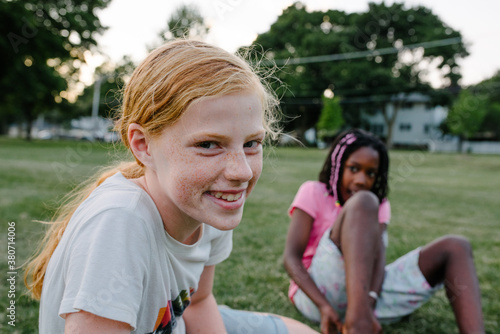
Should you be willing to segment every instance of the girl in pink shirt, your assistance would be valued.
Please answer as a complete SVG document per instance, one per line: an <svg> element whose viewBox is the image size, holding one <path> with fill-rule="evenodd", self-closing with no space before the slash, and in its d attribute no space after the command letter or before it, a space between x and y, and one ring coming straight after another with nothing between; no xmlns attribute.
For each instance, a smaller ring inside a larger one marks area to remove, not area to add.
<svg viewBox="0 0 500 334"><path fill-rule="evenodd" d="M385 145L373 135L365 131L354 129L340 134L333 144L317 181L308 181L301 186L290 208L291 221L284 253L284 265L291 278L289 297L300 312L309 319L320 323L322 333L380 333L382 329L380 323L396 321L416 310L444 285L461 333L484 333L479 287L470 244L465 238L457 236L445 236L423 247L418 248L386 266L385 261L385 251L387 244L387 226L390 220L390 205L387 199L389 159ZM462 287L457 293L456 285Z"/></svg>

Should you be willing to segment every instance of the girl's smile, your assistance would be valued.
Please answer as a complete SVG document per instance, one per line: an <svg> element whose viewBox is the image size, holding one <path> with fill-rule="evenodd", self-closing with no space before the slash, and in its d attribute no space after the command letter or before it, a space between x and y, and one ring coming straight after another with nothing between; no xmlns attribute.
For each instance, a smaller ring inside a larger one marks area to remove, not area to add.
<svg viewBox="0 0 500 334"><path fill-rule="evenodd" d="M230 193L229 194L221 192L211 192L210 194L218 199L222 198L222 199L230 202L235 201L242 197L242 192L240 192L234 195Z"/></svg>
<svg viewBox="0 0 500 334"><path fill-rule="evenodd" d="M245 199L245 190L234 193L236 192L232 191L224 192L219 191L215 192L209 192L208 194L212 199L215 203L225 210L235 210L240 208L243 206Z"/></svg>
<svg viewBox="0 0 500 334"><path fill-rule="evenodd" d="M181 242L195 232L202 222L222 230L234 229L241 221L244 203L260 176L262 168L262 142L264 138L263 115L260 97L256 92L247 92L222 96L202 98L191 103L177 122L166 128L161 137L150 140L142 162L146 165L146 174L141 183L156 203L164 222L165 228L169 234Z"/></svg>

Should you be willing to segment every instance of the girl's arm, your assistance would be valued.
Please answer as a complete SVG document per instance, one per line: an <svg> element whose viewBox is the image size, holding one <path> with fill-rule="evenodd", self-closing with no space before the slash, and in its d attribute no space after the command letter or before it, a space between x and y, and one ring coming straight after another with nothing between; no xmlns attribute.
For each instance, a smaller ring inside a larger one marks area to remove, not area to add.
<svg viewBox="0 0 500 334"><path fill-rule="evenodd" d="M387 229L387 223L380 223L380 234L379 243L380 241L379 253L376 264L376 267L373 276L373 280L371 286L371 291L376 292L378 296L382 289L386 261L385 260L386 252L386 248L383 241L383 236ZM376 299L370 298L371 305L374 309L376 304Z"/></svg>
<svg viewBox="0 0 500 334"><path fill-rule="evenodd" d="M190 334L193 333L221 334L226 332L222 318L218 310L216 300L212 293L214 275L215 271L215 266L206 266L200 278L198 289L192 296L191 303L186 309L183 314L186 326L186 332Z"/></svg>
<svg viewBox="0 0 500 334"><path fill-rule="evenodd" d="M66 314L65 329L65 334L79 333L100 334L123 334L127 333L130 334L131 328L129 324L98 316L89 312L80 311L78 312Z"/></svg>
<svg viewBox="0 0 500 334"><path fill-rule="evenodd" d="M313 301L320 311L321 315L321 329L322 333L336 333L330 329L333 325L337 327L336 330L341 330L341 323L338 315L330 305L325 297L317 287L304 266L302 262L302 257L307 246L314 219L302 210L295 208L292 214L291 221L286 242L284 254L284 266L289 275L292 279L309 298Z"/></svg>

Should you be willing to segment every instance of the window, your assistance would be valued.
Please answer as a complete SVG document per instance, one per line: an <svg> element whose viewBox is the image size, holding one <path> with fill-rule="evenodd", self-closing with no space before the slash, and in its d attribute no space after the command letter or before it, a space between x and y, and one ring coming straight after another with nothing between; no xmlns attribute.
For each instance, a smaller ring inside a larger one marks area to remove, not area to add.
<svg viewBox="0 0 500 334"><path fill-rule="evenodd" d="M382 136L384 133L384 126L383 124L379 124L375 123L376 124L371 124L370 129L370 131L374 134L378 136Z"/></svg>
<svg viewBox="0 0 500 334"><path fill-rule="evenodd" d="M402 109L412 109L414 105L414 103L412 102L403 102L401 106Z"/></svg>
<svg viewBox="0 0 500 334"><path fill-rule="evenodd" d="M427 134L428 134L433 130L434 126L431 124L424 124L424 133Z"/></svg>
<svg viewBox="0 0 500 334"><path fill-rule="evenodd" d="M413 126L409 123L403 123L399 124L399 130L402 132L410 132L412 127Z"/></svg>

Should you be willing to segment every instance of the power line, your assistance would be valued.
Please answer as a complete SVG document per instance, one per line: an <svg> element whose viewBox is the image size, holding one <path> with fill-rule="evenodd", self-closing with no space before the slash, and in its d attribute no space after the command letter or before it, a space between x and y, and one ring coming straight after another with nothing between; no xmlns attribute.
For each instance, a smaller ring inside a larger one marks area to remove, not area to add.
<svg viewBox="0 0 500 334"><path fill-rule="evenodd" d="M332 61L337 61L362 58L369 56L377 56L397 53L401 51L414 49L422 47L425 48L430 48L442 46L458 44L462 42L461 37L454 37L454 38L411 44L397 48L395 47L391 47L373 50L361 51L317 56L294 58L271 60L263 61L262 65L294 65L310 63L314 63Z"/></svg>

